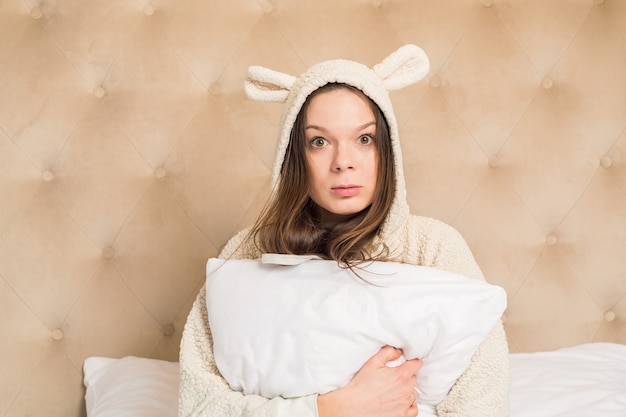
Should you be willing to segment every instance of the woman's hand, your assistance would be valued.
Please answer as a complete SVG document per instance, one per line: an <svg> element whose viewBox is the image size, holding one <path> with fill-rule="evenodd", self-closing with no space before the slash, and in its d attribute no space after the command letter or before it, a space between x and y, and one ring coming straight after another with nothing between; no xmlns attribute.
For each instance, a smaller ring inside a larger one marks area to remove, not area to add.
<svg viewBox="0 0 626 417"><path fill-rule="evenodd" d="M388 367L386 363L399 359L403 351L390 346L385 346L378 353L368 360L355 375L349 384L342 388L319 396L317 400L319 417L415 417L418 413L416 401L417 392L415 390L416 375L422 364L419 359L410 360L396 367Z"/></svg>

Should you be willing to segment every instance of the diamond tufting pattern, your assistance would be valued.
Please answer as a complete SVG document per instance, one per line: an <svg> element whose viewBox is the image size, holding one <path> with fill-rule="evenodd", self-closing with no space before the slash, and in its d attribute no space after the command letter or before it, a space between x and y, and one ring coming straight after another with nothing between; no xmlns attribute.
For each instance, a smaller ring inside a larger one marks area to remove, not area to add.
<svg viewBox="0 0 626 417"><path fill-rule="evenodd" d="M212 0L0 0L0 321L4 335L0 341L0 416L83 416L82 363L86 357L134 355L175 360L186 315L204 279L204 266L235 231L250 224L266 199L281 106L248 102L242 88L247 65L257 64L296 75L320 60L341 57L372 65L406 42L424 47L432 62L431 74L422 83L392 94L400 125L409 199L414 212L451 222L465 236L488 279L508 290L509 302L505 323L512 351L538 351L593 341L626 342L626 0L240 0L231 2Z"/></svg>

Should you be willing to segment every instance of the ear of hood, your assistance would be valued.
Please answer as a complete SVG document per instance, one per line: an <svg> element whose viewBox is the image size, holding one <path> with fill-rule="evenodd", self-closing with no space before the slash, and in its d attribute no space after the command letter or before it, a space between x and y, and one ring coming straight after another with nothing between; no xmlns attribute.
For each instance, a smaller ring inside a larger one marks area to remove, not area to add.
<svg viewBox="0 0 626 417"><path fill-rule="evenodd" d="M259 66L252 66L248 68L247 78L244 85L244 89L247 96L254 100L264 102L284 102L287 98L291 88L296 81L296 77Z"/></svg>
<svg viewBox="0 0 626 417"><path fill-rule="evenodd" d="M422 49L414 45L409 44L402 47L387 57L380 63L374 66L373 70L382 80L385 87L388 91L398 90L421 80L428 74L430 67L428 58Z"/></svg>
<svg viewBox="0 0 626 417"><path fill-rule="evenodd" d="M253 100L265 102L285 102L285 107L276 155L272 171L272 190L275 190L280 180L280 172L295 120L307 97L315 90L329 83L344 83L358 88L378 105L387 121L389 127L396 170L396 187L395 198L388 216L383 227L383 235L391 233L404 222L409 213L403 170L402 157L397 122L388 92L406 87L419 81L427 75L429 70L429 60L424 51L416 45L405 45L392 53L372 68L353 61L343 60L330 60L314 65L298 77L258 66L249 66L245 87L246 95Z"/></svg>

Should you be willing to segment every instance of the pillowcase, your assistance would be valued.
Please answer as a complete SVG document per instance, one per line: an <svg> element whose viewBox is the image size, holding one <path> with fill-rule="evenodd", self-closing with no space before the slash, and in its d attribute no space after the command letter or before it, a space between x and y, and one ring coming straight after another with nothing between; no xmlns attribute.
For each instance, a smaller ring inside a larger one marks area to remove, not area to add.
<svg viewBox="0 0 626 417"><path fill-rule="evenodd" d="M322 394L346 385L366 361L387 344L402 349L406 359L421 358L423 363L416 380L420 405L436 405L445 397L454 383L469 365L472 356L500 318L506 306L506 294L502 288L456 274L432 268L392 262L372 262L358 269L359 279L348 269L340 268L335 261L315 260L292 266L264 264L259 260L233 260L209 259L207 264L206 299L216 365L233 390L267 397L298 397L317 393Z"/></svg>
<svg viewBox="0 0 626 417"><path fill-rule="evenodd" d="M175 362L129 356L120 359L100 357L90 357L86 359L83 366L86 391L85 397L87 417L177 417L178 406L179 364Z"/></svg>

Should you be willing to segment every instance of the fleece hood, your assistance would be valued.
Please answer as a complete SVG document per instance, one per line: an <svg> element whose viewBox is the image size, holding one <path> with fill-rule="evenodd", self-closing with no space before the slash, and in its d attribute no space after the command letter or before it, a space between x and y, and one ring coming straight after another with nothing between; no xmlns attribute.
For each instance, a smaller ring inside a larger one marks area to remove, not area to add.
<svg viewBox="0 0 626 417"><path fill-rule="evenodd" d="M387 121L389 127L396 172L396 187L394 200L382 230L383 237L391 233L402 224L409 214L397 121L388 92L416 83L427 75L429 70L429 60L422 49L414 45L405 45L387 57L383 61L371 68L357 62L341 59L325 61L313 66L298 77L258 66L249 66L245 86L245 91L248 97L256 101L269 102L285 102L285 108L282 119L277 150L272 172L271 190L275 190L280 180L280 172L290 138L290 134L298 114L306 99L312 92L329 83L343 83L358 88L378 105Z"/></svg>

